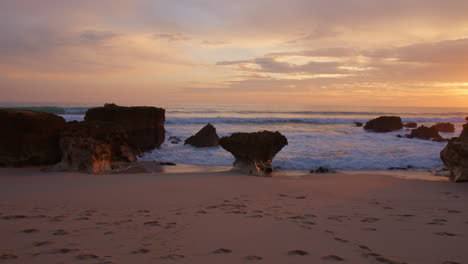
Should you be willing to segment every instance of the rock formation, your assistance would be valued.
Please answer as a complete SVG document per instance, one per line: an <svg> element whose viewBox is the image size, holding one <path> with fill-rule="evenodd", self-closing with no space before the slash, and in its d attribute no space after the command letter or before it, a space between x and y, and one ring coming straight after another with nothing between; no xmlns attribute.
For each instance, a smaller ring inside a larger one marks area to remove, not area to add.
<svg viewBox="0 0 468 264"><path fill-rule="evenodd" d="M413 122L408 122L410 123L405 123L403 126L406 128L417 128L417 123Z"/></svg>
<svg viewBox="0 0 468 264"><path fill-rule="evenodd" d="M110 172L114 166L120 162L127 162L134 161L135 157L128 143L128 139L126 134L122 127L118 124L113 122L99 121L86 121L80 122L74 121L66 124L65 129L62 131L60 139L60 147L63 154L61 162L54 167L61 170L82 171L90 173L101 173Z"/></svg>
<svg viewBox="0 0 468 264"><path fill-rule="evenodd" d="M402 129L403 125L400 117L396 116L382 116L375 119L369 121L365 124L364 129L369 130L371 130L375 132L389 132Z"/></svg>
<svg viewBox="0 0 468 264"><path fill-rule="evenodd" d="M445 165L450 171L450 179L455 182L459 182L468 181L468 124L463 125L463 130L460 137L450 139L446 147L441 151L440 156Z"/></svg>
<svg viewBox="0 0 468 264"><path fill-rule="evenodd" d="M121 125L128 137L130 147L137 153L145 152L159 147L164 142L165 136L164 121L165 123L165 110L161 108L151 107L124 107L113 104L106 104L105 106L91 109L87 111L85 118L86 121L104 121L115 122Z"/></svg>
<svg viewBox="0 0 468 264"><path fill-rule="evenodd" d="M410 135L409 133L408 138L417 138L427 140L433 139L435 141L439 141L443 138L439 135L438 130L433 127L427 127L423 125L415 129L412 129Z"/></svg>
<svg viewBox="0 0 468 264"><path fill-rule="evenodd" d="M271 176L273 172L271 162L274 157L282 148L288 144L287 138L278 132L264 131L259 132L249 133L235 133L230 136L221 138L219 142L223 148L233 154L235 158L233 166L241 169L250 173L254 173L260 176Z"/></svg>
<svg viewBox="0 0 468 264"><path fill-rule="evenodd" d="M455 132L455 126L451 123L438 123L433 126L437 131L442 132Z"/></svg>
<svg viewBox="0 0 468 264"><path fill-rule="evenodd" d="M55 164L60 161L61 154L59 146L59 135L65 124L65 120L61 117L49 113L12 109L0 109L0 116L1 127L0 132L0 166L14 167Z"/></svg>
<svg viewBox="0 0 468 264"><path fill-rule="evenodd" d="M364 124L360 122L356 122L356 120L354 123L356 127L362 127L363 125Z"/></svg>
<svg viewBox="0 0 468 264"><path fill-rule="evenodd" d="M219 144L219 138L216 132L216 128L212 125L211 124L207 124L207 125L194 135L185 140L185 144L189 144L196 147L209 147L218 146Z"/></svg>

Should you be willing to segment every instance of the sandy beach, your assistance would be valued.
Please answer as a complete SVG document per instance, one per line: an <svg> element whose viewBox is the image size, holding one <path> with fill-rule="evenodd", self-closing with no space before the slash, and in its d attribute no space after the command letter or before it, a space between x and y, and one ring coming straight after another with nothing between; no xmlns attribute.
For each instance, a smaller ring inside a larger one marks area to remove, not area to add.
<svg viewBox="0 0 468 264"><path fill-rule="evenodd" d="M0 262L9 263L334 263L468 263L468 256L464 250L468 241L468 190L464 184L455 184L444 180L436 181L398 178L377 173L347 173L283 176L268 178L255 177L221 169L208 172L170 172L135 174L93 175L76 173L42 172L37 168L0 169Z"/></svg>

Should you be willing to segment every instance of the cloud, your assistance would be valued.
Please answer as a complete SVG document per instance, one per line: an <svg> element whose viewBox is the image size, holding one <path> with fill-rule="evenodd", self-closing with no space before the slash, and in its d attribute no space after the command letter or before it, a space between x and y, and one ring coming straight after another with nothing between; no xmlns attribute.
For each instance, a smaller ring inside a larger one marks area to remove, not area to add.
<svg viewBox="0 0 468 264"><path fill-rule="evenodd" d="M182 33L172 33L174 34L168 33L164 33L160 34L154 34L153 37L157 39L161 39L169 41L181 41L190 40L191 38L191 37Z"/></svg>

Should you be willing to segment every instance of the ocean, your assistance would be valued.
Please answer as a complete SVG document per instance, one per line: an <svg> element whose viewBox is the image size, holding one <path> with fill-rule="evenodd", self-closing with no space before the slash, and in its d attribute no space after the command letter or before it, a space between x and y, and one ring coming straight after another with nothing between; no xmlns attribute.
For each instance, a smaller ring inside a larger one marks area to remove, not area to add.
<svg viewBox="0 0 468 264"><path fill-rule="evenodd" d="M179 105L177 106L160 106L166 108L166 141L160 148L144 154L140 159L146 161L151 160L200 165L230 166L233 162L232 155L220 147L206 148L196 148L182 143L174 144L167 140L172 135L184 140L194 134L209 122L215 126L220 137L236 132L251 132L265 130L278 131L287 137L289 144L273 159L273 166L288 170L304 171L314 169L321 166L341 170L384 170L393 167L410 167L417 170L427 170L443 166L439 154L446 144L445 142L435 142L417 139L400 138L396 136L409 133L408 129L387 133L375 133L367 132L361 127L356 127L353 122L364 122L382 115L400 115L404 122L416 122L420 125L432 125L438 122L450 122L455 124L456 129L455 133L440 133L444 138L459 136L468 113L468 109L456 108L410 108L374 107L286 106L273 105L267 106L243 105ZM61 115L67 120L83 120L87 107L37 107L36 110L45 110Z"/></svg>

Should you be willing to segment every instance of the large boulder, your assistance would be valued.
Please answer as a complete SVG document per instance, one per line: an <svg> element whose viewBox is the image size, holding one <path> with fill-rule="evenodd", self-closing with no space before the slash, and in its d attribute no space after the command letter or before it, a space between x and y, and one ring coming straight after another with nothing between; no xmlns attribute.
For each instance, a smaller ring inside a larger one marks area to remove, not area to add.
<svg viewBox="0 0 468 264"><path fill-rule="evenodd" d="M438 123L432 126L433 127L438 131L441 132L455 132L455 126L451 123Z"/></svg>
<svg viewBox="0 0 468 264"><path fill-rule="evenodd" d="M427 127L423 125L415 129L412 129L410 135L409 133L408 138L417 138L421 139L428 140L440 141L442 138L439 134L437 129L434 127Z"/></svg>
<svg viewBox="0 0 468 264"><path fill-rule="evenodd" d="M60 147L63 153L61 162L55 166L56 170L81 171L89 173L101 173L110 172L116 164L123 162L130 162L136 159L128 144L128 139L126 134L122 127L118 124L113 122L99 121L81 121L83 122L72 121L67 124L61 134L60 141Z"/></svg>
<svg viewBox="0 0 468 264"><path fill-rule="evenodd" d="M367 130L371 130L375 132L389 132L402 129L403 125L400 117L396 116L382 116L375 119L369 121L365 124L364 129Z"/></svg>
<svg viewBox="0 0 468 264"><path fill-rule="evenodd" d="M440 156L445 165L450 171L450 179L455 182L459 182L468 181L468 124L463 125L463 131L459 137L450 139L446 147L441 151Z"/></svg>
<svg viewBox="0 0 468 264"><path fill-rule="evenodd" d="M207 125L194 135L185 140L185 144L189 144L196 147L211 147L218 146L219 144L219 138L216 132L216 128L212 125L211 124L207 124Z"/></svg>
<svg viewBox="0 0 468 264"><path fill-rule="evenodd" d="M288 144L287 138L278 132L264 131L259 132L249 133L235 133L230 136L221 138L219 142L223 148L233 154L235 158L233 166L241 169L250 173L254 173L260 176L271 176L273 170L271 163L274 157L282 148Z"/></svg>
<svg viewBox="0 0 468 264"><path fill-rule="evenodd" d="M59 137L60 131L65 127L65 120L61 117L48 113L14 109L0 109L0 166L9 167L17 167L54 164L60 161L61 153L59 146Z"/></svg>
<svg viewBox="0 0 468 264"><path fill-rule="evenodd" d="M151 107L124 107L113 104L106 104L105 106L91 109L87 111L85 118L86 121L104 121L115 122L121 125L128 137L130 147L137 153L145 152L159 147L165 141L165 131L164 127L165 117L165 110L161 108Z"/></svg>

